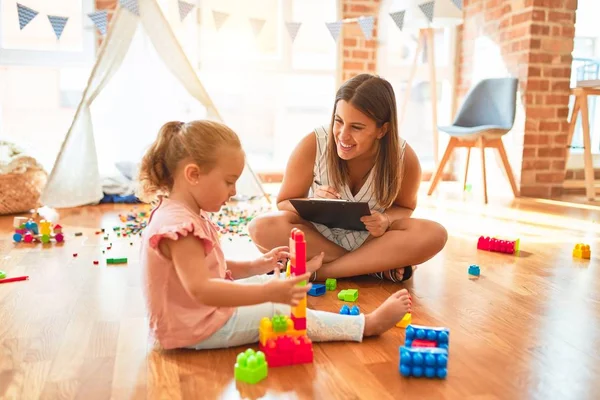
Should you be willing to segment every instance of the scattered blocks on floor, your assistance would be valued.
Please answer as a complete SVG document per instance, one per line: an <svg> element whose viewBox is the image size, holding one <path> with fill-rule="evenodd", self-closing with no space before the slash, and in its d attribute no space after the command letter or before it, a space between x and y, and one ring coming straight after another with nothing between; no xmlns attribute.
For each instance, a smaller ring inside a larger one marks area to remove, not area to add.
<svg viewBox="0 0 600 400"><path fill-rule="evenodd" d="M494 252L499 252L509 254L514 254L520 252L520 239L516 239L515 241L501 240L496 238L492 238L486 237L481 236L478 240L477 249L489 251Z"/></svg>
<svg viewBox="0 0 600 400"><path fill-rule="evenodd" d="M397 327L401 328L405 328L412 323L412 314L410 313L406 313L402 319L402 320L397 323L396 326Z"/></svg>
<svg viewBox="0 0 600 400"><path fill-rule="evenodd" d="M326 290L326 285L320 284L313 284L313 285L309 291L308 290L308 295L313 296L321 296L325 294Z"/></svg>
<svg viewBox="0 0 600 400"><path fill-rule="evenodd" d="M477 265L470 265L468 269L468 274L474 276L480 276L480 267Z"/></svg>
<svg viewBox="0 0 600 400"><path fill-rule="evenodd" d="M338 294L338 299L341 300L349 302L353 302L357 300L358 296L358 290L356 289L344 289L346 290L341 290Z"/></svg>
<svg viewBox="0 0 600 400"><path fill-rule="evenodd" d="M360 311L358 307L355 305L351 307L353 308L348 307L348 305L343 305L341 308L339 313L343 315L360 315Z"/></svg>
<svg viewBox="0 0 600 400"><path fill-rule="evenodd" d="M107 264L123 264L128 262L127 258L108 258L106 261Z"/></svg>
<svg viewBox="0 0 600 400"><path fill-rule="evenodd" d="M409 377L415 377L438 378L443 379L447 377L448 353L447 349L435 348L411 347L401 346L399 350L400 356L399 367L399 371L402 376Z"/></svg>
<svg viewBox="0 0 600 400"><path fill-rule="evenodd" d="M590 246L586 244L581 243L577 243L579 244L576 244L573 250L573 257L577 258L586 259L590 259L591 255L591 253Z"/></svg>
<svg viewBox="0 0 600 400"><path fill-rule="evenodd" d="M235 379L241 381L252 384L255 384L266 378L268 374L268 367L264 353L260 351L256 352L252 349L248 349L244 352L238 354L234 368L234 373Z"/></svg>
<svg viewBox="0 0 600 400"><path fill-rule="evenodd" d="M332 278L327 278L325 283L326 289L327 291L331 291L335 290L337 286L337 282L336 279Z"/></svg>
<svg viewBox="0 0 600 400"><path fill-rule="evenodd" d="M413 340L426 340L435 343L435 347L448 350L449 346L449 329L441 327L431 327L416 325L408 325L406 329L406 334L405 347L413 347Z"/></svg>

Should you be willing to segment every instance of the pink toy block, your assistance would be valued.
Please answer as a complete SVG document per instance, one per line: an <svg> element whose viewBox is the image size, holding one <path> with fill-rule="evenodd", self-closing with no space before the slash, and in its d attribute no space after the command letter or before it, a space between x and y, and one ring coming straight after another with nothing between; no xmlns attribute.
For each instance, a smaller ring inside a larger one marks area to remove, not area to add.
<svg viewBox="0 0 600 400"><path fill-rule="evenodd" d="M298 364L311 363L313 360L313 351L312 342L307 336L302 336L298 338L294 338L290 336L281 336L274 339L269 339L265 345L259 344L259 350L265 354L267 361L269 367L276 367L293 365Z"/></svg>
<svg viewBox="0 0 600 400"><path fill-rule="evenodd" d="M292 360L293 364L297 364L312 363L313 361L313 352L312 341L306 336L302 336L294 340L298 343Z"/></svg>
<svg viewBox="0 0 600 400"><path fill-rule="evenodd" d="M295 317L292 313L291 318L294 324L294 329L298 331L304 330L308 329L306 327L306 318L304 317Z"/></svg>
<svg viewBox="0 0 600 400"><path fill-rule="evenodd" d="M416 339L412 341L412 347L428 347L433 348L437 347L437 343L435 341L431 340L426 340Z"/></svg>
<svg viewBox="0 0 600 400"><path fill-rule="evenodd" d="M478 240L477 249L482 250L494 252L499 252L509 254L514 254L519 251L519 239L514 241L500 240L495 238L485 237L481 236Z"/></svg>

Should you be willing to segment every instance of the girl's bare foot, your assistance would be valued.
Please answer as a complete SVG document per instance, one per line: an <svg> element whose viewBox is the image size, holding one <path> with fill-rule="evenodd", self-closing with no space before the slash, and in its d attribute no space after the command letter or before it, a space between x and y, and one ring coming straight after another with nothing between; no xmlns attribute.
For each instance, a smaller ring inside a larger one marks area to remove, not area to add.
<svg viewBox="0 0 600 400"><path fill-rule="evenodd" d="M411 311L411 306L412 302L409 293L405 288L396 292L389 297L375 310L371 313L365 316L365 326L364 337L379 335L394 327L397 322L401 320L406 313Z"/></svg>

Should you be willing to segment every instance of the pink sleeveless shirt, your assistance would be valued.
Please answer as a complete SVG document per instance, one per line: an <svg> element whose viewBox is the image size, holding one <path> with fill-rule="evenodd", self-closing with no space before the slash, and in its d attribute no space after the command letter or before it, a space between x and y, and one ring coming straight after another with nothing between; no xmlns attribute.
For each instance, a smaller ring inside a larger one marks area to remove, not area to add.
<svg viewBox="0 0 600 400"><path fill-rule="evenodd" d="M159 244L162 239L176 240L189 235L195 236L206 252L205 263L197 268L208 268L211 278L231 279L231 273L226 268L226 262L220 245L217 228L203 211L198 216L180 202L163 198L160 203L151 213L148 226L143 230L140 262L143 276L143 288L149 319L151 333L164 349L180 348L199 343L221 328L233 314L235 308L212 307L197 302L184 288L175 269L174 263L159 251Z"/></svg>

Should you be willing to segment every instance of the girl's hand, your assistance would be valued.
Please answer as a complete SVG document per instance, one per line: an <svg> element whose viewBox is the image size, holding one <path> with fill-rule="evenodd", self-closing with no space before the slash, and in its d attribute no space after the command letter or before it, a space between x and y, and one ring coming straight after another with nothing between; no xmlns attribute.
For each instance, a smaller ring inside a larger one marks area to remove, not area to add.
<svg viewBox="0 0 600 400"><path fill-rule="evenodd" d="M253 266L256 271L260 274L270 272L274 270L279 270L282 266L285 267L285 264L290 256L289 250L289 246L282 246L274 248L257 259L253 261Z"/></svg>
<svg viewBox="0 0 600 400"><path fill-rule="evenodd" d="M314 198L322 198L337 199L341 199L341 196L338 191L334 188L330 186L319 186L317 190L316 190L314 194Z"/></svg>
<svg viewBox="0 0 600 400"><path fill-rule="evenodd" d="M307 273L300 276L295 276L285 279L280 279L280 271L277 267L274 271L274 278L265 284L265 290L268 291L270 301L275 303L286 304L293 306L297 306L312 286L308 281L311 273ZM297 285L302 281L308 282L305 286L301 286Z"/></svg>
<svg viewBox="0 0 600 400"><path fill-rule="evenodd" d="M361 220L365 225L367 229L373 237L380 237L386 232L390 225L390 221L387 216L375 210L371 210L371 215L362 217Z"/></svg>

